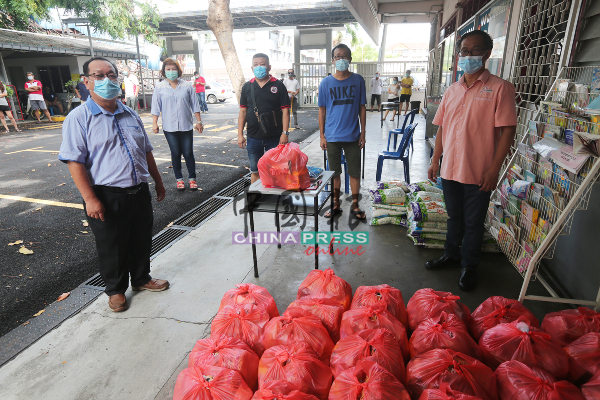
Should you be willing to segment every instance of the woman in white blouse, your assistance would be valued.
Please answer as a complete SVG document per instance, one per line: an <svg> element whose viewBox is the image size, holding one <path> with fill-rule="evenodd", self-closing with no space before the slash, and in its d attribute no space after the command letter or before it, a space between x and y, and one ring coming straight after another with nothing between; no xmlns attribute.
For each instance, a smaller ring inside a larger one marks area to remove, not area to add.
<svg viewBox="0 0 600 400"><path fill-rule="evenodd" d="M18 127L16 122L13 116L10 105L8 103L8 93L6 88L2 82L0 82L0 120L2 124L5 129L5 133L9 133L10 131L5 120L5 114L6 114L17 132L22 132Z"/></svg>
<svg viewBox="0 0 600 400"><path fill-rule="evenodd" d="M390 95L388 101L391 102L399 102L398 91L399 93L399 85L397 76L392 78L392 83L389 85L388 90L388 94ZM393 111L393 115L391 120L389 121L393 121L396 115L397 111L396 107ZM389 113L389 109L388 109L383 119L384 120L386 119Z"/></svg>
<svg viewBox="0 0 600 400"><path fill-rule="evenodd" d="M189 189L197 189L195 160L193 152L193 130L195 129L201 134L203 130L200 113L200 106L192 83L181 79L182 71L177 61L169 58L163 61L162 74L166 79L158 83L154 89L153 94L151 112L153 119L153 133L159 133L158 118L162 113L162 128L170 148L173 170L177 181L176 186L178 190L184 190L185 186L182 173L181 157L184 157L188 173ZM197 122L194 128L192 114L194 114Z"/></svg>

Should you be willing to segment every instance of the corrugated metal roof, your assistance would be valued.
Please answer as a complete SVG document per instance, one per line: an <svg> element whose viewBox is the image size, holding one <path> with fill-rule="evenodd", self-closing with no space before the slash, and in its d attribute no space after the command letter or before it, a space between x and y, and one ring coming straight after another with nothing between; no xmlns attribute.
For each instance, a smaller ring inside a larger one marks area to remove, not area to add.
<svg viewBox="0 0 600 400"><path fill-rule="evenodd" d="M0 49L8 49L23 52L35 52L61 54L83 56L91 56L91 53L88 39L80 39L69 37L45 34L34 33L4 29L0 29ZM120 59L137 59L137 52L121 47L100 42L94 40L93 42L95 55ZM142 54L141 58L145 59L149 57Z"/></svg>

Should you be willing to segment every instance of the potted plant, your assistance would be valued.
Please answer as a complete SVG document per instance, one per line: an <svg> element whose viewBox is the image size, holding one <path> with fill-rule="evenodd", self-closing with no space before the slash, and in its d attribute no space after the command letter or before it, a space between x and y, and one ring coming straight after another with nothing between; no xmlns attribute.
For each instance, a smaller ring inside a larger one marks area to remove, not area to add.
<svg viewBox="0 0 600 400"><path fill-rule="evenodd" d="M67 113L71 110L72 101L75 96L75 90L78 83L78 81L76 80L70 80L64 84L64 86L67 91L67 96L68 102L67 109Z"/></svg>

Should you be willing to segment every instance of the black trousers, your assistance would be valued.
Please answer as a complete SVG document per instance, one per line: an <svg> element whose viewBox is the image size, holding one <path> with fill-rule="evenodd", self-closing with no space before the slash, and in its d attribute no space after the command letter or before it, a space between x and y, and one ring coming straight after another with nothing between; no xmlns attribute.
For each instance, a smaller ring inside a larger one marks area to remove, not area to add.
<svg viewBox="0 0 600 400"><path fill-rule="evenodd" d="M150 191L147 183L143 183L134 195L135 189L127 189L99 186L93 186L95 194L105 207L105 221L92 218L86 215L89 225L95 237L99 261L99 272L106 285L105 293L109 295L122 294L128 289L130 276L132 286L142 286L150 282L150 259L152 236L153 216Z"/></svg>

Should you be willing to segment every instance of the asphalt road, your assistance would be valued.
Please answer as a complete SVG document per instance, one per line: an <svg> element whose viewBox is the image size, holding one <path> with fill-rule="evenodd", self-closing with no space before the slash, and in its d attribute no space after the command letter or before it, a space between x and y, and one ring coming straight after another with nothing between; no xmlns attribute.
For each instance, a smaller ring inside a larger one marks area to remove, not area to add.
<svg viewBox="0 0 600 400"><path fill-rule="evenodd" d="M0 337L25 322L46 305L56 300L60 294L72 290L97 272L97 255L93 234L82 222L85 218L83 210L76 208L83 201L70 176L67 165L57 160L61 141L61 124L56 123L30 127L22 133L0 134ZM209 106L209 114L203 114L202 118L206 128L202 135L196 135L194 140L198 185L201 190L180 192L176 190L168 145L162 133L155 135L148 129L159 169L167 190L166 199L160 203L154 201L154 234L166 227L172 221L247 173L248 160L246 151L237 146L237 123L238 107L235 101L229 101ZM299 110L300 129L291 131L290 140L296 142L304 140L318 129L317 110ZM141 116L147 128L152 124L149 112ZM29 256L18 251L22 245L34 252ZM53 204L41 204L39 200L53 201ZM22 239L23 244L7 245ZM16 200L4 196L17 196Z"/></svg>

